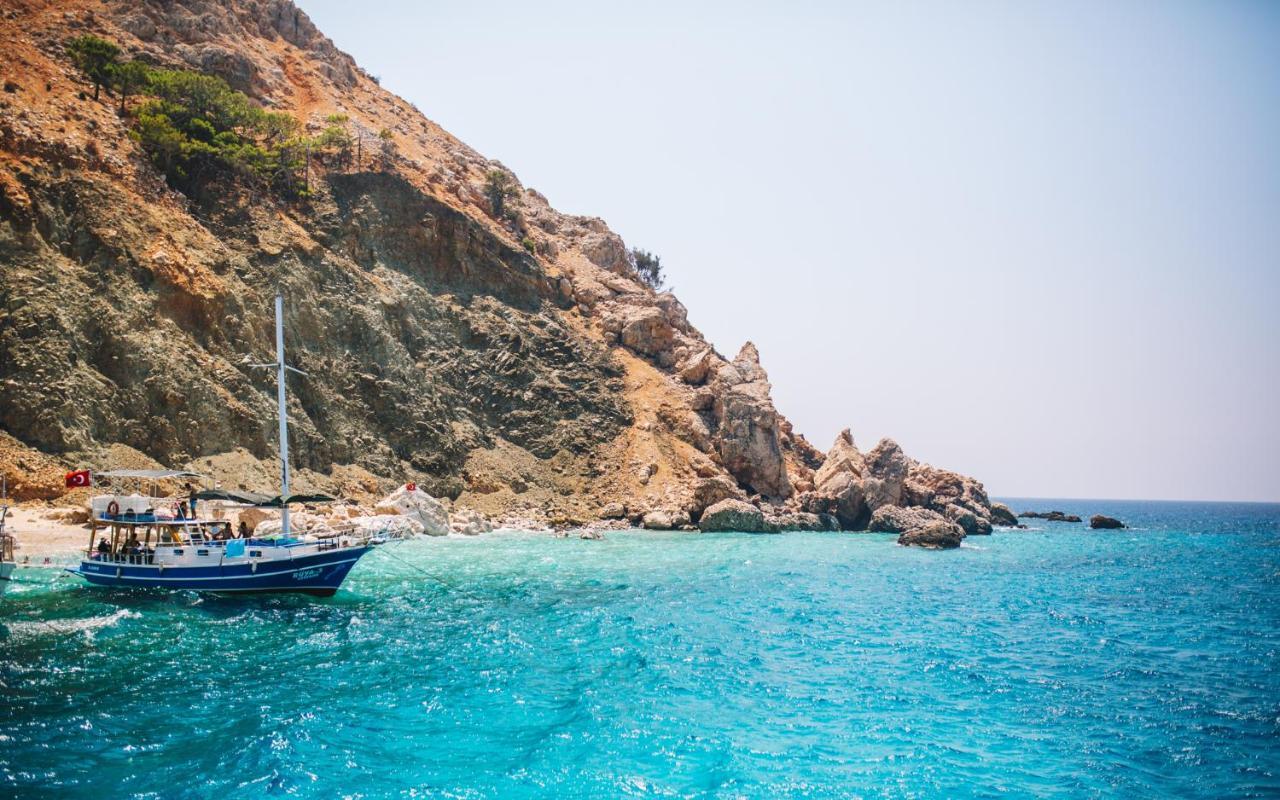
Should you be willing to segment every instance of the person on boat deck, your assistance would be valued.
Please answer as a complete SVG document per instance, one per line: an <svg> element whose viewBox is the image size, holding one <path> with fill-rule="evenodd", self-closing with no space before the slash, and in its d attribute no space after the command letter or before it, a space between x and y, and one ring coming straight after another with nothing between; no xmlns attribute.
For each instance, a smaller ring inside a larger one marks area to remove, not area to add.
<svg viewBox="0 0 1280 800"><path fill-rule="evenodd" d="M196 489L189 482L184 485L188 495L188 508L189 510L188 519L196 519L197 493Z"/></svg>
<svg viewBox="0 0 1280 800"><path fill-rule="evenodd" d="M137 532L132 530L128 539L121 548L121 555L127 555L130 561L134 561L141 550L141 544L137 536Z"/></svg>
<svg viewBox="0 0 1280 800"><path fill-rule="evenodd" d="M96 548L96 550L100 558L104 557L110 554L111 548L110 544L104 536L101 536Z"/></svg>
<svg viewBox="0 0 1280 800"><path fill-rule="evenodd" d="M251 536L246 522L242 520L239 523L238 530L239 538L243 539L247 539Z"/></svg>

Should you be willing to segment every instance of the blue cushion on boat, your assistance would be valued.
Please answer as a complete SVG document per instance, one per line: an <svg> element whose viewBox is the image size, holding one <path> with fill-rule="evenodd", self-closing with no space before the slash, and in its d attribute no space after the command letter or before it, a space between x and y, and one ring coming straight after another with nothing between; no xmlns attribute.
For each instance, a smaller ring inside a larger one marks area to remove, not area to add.
<svg viewBox="0 0 1280 800"><path fill-rule="evenodd" d="M226 545L225 552L225 557L234 557L243 556L245 551L245 539L234 539L228 541Z"/></svg>

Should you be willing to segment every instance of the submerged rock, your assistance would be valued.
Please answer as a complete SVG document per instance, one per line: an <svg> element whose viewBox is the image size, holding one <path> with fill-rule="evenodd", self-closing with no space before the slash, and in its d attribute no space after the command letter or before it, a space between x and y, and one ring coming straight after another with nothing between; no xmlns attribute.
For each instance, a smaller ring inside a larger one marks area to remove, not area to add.
<svg viewBox="0 0 1280 800"><path fill-rule="evenodd" d="M1068 515L1061 511L1053 511L1044 512L1022 512L1018 516L1024 518L1032 518L1058 522L1078 523L1082 521L1080 517L1076 515Z"/></svg>
<svg viewBox="0 0 1280 800"><path fill-rule="evenodd" d="M1089 523L1090 529L1121 529L1126 527L1124 523L1115 518L1098 514L1091 517Z"/></svg>

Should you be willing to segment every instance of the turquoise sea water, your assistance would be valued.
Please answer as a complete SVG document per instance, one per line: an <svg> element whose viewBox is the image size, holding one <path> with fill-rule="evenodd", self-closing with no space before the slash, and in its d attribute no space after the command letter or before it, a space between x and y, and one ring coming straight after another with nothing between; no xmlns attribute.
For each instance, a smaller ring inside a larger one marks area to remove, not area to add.
<svg viewBox="0 0 1280 800"><path fill-rule="evenodd" d="M1091 532L1078 525L1039 523L1038 529L970 539L960 551L932 552L897 547L889 535L612 533L603 543L523 534L400 543L366 557L335 599L235 598L93 589L52 570L25 570L0 605L0 796L79 798L420 797L750 797L1280 797L1280 505L1014 501L1014 507L1114 514L1137 526L1131 531Z"/></svg>

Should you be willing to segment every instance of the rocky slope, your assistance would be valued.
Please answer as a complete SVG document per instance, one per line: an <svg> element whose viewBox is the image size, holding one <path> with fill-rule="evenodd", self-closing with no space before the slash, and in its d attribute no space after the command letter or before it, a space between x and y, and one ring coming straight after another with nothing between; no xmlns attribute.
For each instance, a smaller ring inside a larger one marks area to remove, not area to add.
<svg viewBox="0 0 1280 800"><path fill-rule="evenodd" d="M300 468L300 485L368 497L408 478L483 514L580 525L605 515L696 522L710 505L729 500L755 504L769 526L865 528L880 507L920 506L969 534L990 532L990 503L976 481L913 462L890 440L863 455L845 433L825 456L808 444L775 409L760 356L750 342L730 361L707 344L673 294L652 291L636 279L623 242L601 220L560 214L535 190L518 186L508 203L517 213L497 213L485 192L486 175L503 166L474 152L376 83L285 0L126 2L120 0L16 1L2 15L0 121L0 468L18 480L23 497L56 496L59 467L73 464L100 467L126 460L196 468L227 484L254 488L270 479L275 451L273 377L248 365L272 352L271 295L285 288L290 358L310 376L291 385L292 452ZM227 183L190 197L170 189L128 134L129 120L112 97L95 102L64 52L67 39L85 32L108 38L139 61L215 73L265 107L291 114L316 133L331 114L344 114L363 131L387 131L395 153L339 167L316 158L307 163L310 196L286 202Z"/></svg>

